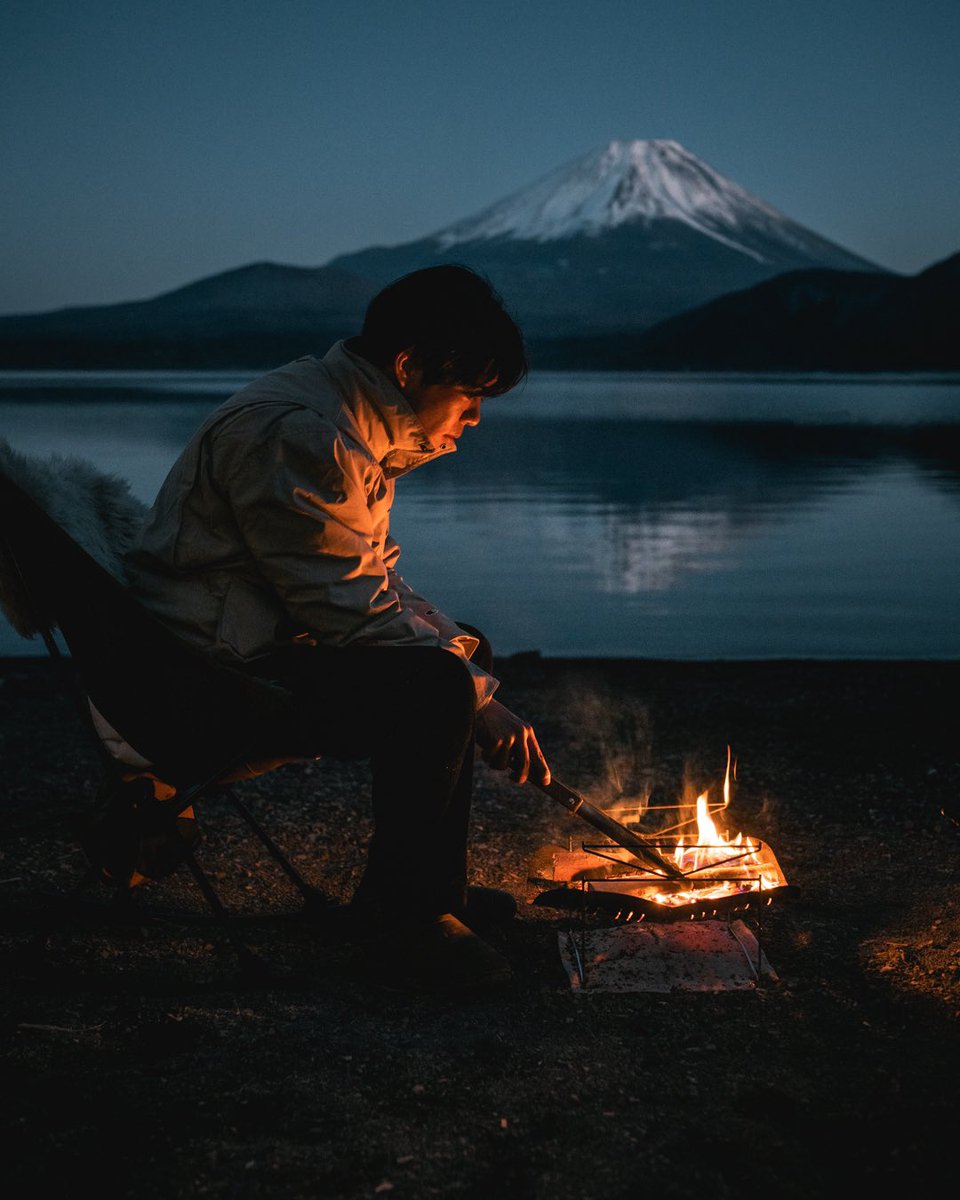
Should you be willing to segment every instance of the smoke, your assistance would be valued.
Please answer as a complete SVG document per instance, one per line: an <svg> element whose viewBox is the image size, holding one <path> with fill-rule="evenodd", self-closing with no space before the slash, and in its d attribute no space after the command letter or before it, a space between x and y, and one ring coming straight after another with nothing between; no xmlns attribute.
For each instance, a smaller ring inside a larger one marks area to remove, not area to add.
<svg viewBox="0 0 960 1200"><path fill-rule="evenodd" d="M567 753L573 760L572 775L567 781L625 825L642 824L646 832L695 834L696 797L707 791L710 809L720 821L727 745L718 746L716 762L702 762L705 750L692 754L679 769L675 757L672 764L660 761L655 749L654 720L648 704L632 695L617 692L615 680L596 679L586 683L581 675L558 688L556 717L560 720ZM735 792L735 775L731 772L731 800ZM732 767L737 760L733 750Z"/></svg>
<svg viewBox="0 0 960 1200"><path fill-rule="evenodd" d="M589 799L625 824L634 824L647 807L652 789L652 770L653 758L651 724L647 705L632 697L620 697L608 690L597 686L586 688L579 682L564 691L561 705L566 744L576 766L576 779L570 781L586 793Z"/></svg>

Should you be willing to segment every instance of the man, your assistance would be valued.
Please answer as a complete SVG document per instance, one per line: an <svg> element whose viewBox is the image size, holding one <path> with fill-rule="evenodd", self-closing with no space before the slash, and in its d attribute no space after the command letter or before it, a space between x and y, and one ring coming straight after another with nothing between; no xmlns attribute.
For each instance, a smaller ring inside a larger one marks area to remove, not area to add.
<svg viewBox="0 0 960 1200"><path fill-rule="evenodd" d="M128 575L139 597L180 635L233 665L279 682L294 692L303 713L303 753L372 761L374 828L365 874L349 909L371 929L386 928L386 936L370 957L387 981L442 990L504 981L510 968L473 928L516 911L508 893L467 887L466 858L474 741L493 768L510 771L517 782L549 782L549 770L532 727L497 701L489 645L478 631L454 622L416 593L396 571L400 549L389 533L396 478L455 448L465 430L478 424L485 399L508 392L527 374L522 335L487 282L462 266L442 266L414 272L394 282L371 300L359 336L334 345L322 359L303 357L251 383L212 414L171 469L128 564Z"/></svg>

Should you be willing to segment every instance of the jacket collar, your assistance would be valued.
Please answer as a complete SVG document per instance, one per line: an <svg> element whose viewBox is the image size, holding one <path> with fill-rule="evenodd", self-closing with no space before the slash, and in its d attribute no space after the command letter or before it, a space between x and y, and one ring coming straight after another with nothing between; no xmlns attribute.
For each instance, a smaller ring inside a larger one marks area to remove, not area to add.
<svg viewBox="0 0 960 1200"><path fill-rule="evenodd" d="M457 451L454 444L441 449L430 439L405 397L389 377L368 361L351 351L343 340L333 345L321 361L343 398L364 440L389 478L401 475L430 460Z"/></svg>

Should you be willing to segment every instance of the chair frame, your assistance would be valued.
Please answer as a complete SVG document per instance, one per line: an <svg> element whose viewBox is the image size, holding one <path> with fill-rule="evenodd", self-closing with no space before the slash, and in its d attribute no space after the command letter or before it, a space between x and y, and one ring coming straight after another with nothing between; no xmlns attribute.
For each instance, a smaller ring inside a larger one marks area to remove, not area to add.
<svg viewBox="0 0 960 1200"><path fill-rule="evenodd" d="M15 608L39 634L98 756L102 774L101 793L120 786L139 773L112 756L96 729L90 710L91 701L129 743L149 756L152 764L142 772L170 783L176 788L174 800L156 801L171 823L207 796L222 794L304 899L304 914L315 917L331 907L329 897L307 882L235 792L232 784L307 757L297 751L297 706L286 690L220 663L177 636L136 600L128 588L97 562L23 489L0 471L0 563L7 589L15 588ZM271 972L236 935L227 912L191 849L184 848L182 859L237 955L243 976L260 978ZM127 881L115 883L117 905L129 904L135 888ZM103 874L92 864L75 890L75 897ZM58 629L70 655L63 654L54 634Z"/></svg>

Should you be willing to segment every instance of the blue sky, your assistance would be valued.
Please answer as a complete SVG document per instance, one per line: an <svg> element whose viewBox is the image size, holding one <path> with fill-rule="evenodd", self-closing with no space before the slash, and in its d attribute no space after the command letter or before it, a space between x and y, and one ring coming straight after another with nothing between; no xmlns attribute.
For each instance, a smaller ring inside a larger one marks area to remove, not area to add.
<svg viewBox="0 0 960 1200"><path fill-rule="evenodd" d="M316 266L341 252L417 238L490 203L613 138L672 137L719 170L813 230L884 266L911 273L960 250L960 1L796 0L592 0L590 4L448 0L336 3L302 0L6 0L0 21L0 312L13 312L141 298L255 260Z"/></svg>

